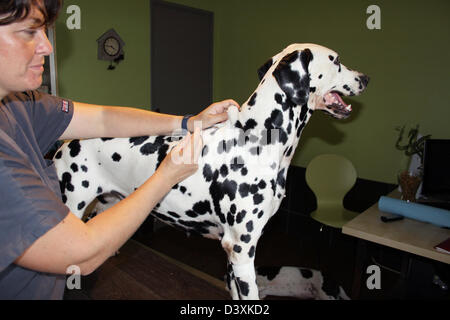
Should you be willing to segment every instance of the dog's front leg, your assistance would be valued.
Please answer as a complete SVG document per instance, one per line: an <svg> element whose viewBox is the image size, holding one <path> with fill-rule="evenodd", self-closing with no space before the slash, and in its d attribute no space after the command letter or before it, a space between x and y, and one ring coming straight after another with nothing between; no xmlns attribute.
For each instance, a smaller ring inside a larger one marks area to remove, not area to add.
<svg viewBox="0 0 450 320"><path fill-rule="evenodd" d="M236 285L235 279L233 271L232 263L228 262L227 267L227 273L225 277L227 289L229 292L233 300L239 300L239 294L238 289Z"/></svg>
<svg viewBox="0 0 450 320"><path fill-rule="evenodd" d="M238 290L239 296L236 298L244 300L259 300L258 288L256 282L256 278L254 266L254 260L245 264L232 264L234 277L234 283ZM236 299L235 297L232 291L232 298Z"/></svg>

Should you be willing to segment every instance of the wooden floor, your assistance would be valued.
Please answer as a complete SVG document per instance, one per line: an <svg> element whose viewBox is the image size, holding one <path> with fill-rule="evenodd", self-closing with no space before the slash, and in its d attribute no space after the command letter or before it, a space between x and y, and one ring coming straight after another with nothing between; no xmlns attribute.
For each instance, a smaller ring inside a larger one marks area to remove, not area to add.
<svg viewBox="0 0 450 320"><path fill-rule="evenodd" d="M204 273L182 264L163 255L133 240L129 240L121 249L119 254L109 259L91 275L82 278L81 290L66 290L65 300L81 299L96 300L126 299L177 300L220 300L231 299L224 287L224 283Z"/></svg>

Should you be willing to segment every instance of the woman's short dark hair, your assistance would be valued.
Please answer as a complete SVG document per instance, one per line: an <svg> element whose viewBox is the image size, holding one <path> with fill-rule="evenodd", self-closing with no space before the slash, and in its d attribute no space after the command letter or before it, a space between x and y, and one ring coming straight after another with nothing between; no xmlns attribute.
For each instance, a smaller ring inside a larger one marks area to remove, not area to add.
<svg viewBox="0 0 450 320"><path fill-rule="evenodd" d="M33 7L36 7L42 14L44 18L43 26L44 25L48 26L54 23L58 15L60 9L62 5L62 0L0 0L0 25L7 25L15 22L19 22L27 18L31 11Z"/></svg>

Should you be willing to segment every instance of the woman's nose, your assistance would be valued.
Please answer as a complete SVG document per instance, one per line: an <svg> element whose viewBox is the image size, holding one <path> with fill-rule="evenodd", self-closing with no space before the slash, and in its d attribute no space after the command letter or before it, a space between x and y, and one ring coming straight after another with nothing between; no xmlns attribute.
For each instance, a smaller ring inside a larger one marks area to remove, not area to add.
<svg viewBox="0 0 450 320"><path fill-rule="evenodd" d="M46 56L51 54L53 52L53 48L48 38L45 30L43 29L39 31L38 38L38 44L36 48L36 53L42 55Z"/></svg>

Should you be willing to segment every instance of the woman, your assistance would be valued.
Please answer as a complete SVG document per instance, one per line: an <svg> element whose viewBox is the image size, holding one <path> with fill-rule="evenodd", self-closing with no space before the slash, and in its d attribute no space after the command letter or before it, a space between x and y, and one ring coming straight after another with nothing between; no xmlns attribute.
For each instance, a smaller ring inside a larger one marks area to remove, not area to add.
<svg viewBox="0 0 450 320"><path fill-rule="evenodd" d="M135 109L90 105L66 100L36 92L42 81L44 57L53 51L45 33L45 27L54 22L61 5L60 0L0 0L0 243L0 299L61 299L64 291L66 269L72 265L77 265L83 274L91 273L126 242L146 218L151 210L172 187L195 172L198 168L195 162L198 157L202 142L199 131L187 135L164 160L158 169L144 184L128 197L85 224L74 216L61 201L55 168L42 157L58 139L105 137L129 137L133 136L169 134L181 126L182 117L161 114ZM186 123L190 131L194 121L201 121L204 128L226 120L228 106L238 104L230 99L212 105ZM191 163L175 163L171 158L172 154L190 152ZM195 148L186 148L191 143Z"/></svg>

